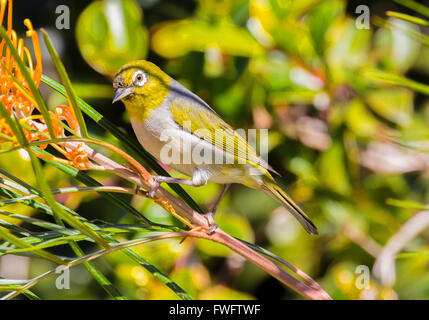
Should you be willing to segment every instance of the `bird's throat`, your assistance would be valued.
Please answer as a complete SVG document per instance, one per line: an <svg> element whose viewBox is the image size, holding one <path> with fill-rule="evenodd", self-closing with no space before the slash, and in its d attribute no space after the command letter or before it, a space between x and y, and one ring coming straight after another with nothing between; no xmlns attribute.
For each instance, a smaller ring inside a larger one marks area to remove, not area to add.
<svg viewBox="0 0 429 320"><path fill-rule="evenodd" d="M132 98L126 99L123 101L131 119L139 121L144 121L150 116L151 112L161 106L163 102L168 94L168 88L161 86L157 86L156 90L152 90L151 94L134 94Z"/></svg>

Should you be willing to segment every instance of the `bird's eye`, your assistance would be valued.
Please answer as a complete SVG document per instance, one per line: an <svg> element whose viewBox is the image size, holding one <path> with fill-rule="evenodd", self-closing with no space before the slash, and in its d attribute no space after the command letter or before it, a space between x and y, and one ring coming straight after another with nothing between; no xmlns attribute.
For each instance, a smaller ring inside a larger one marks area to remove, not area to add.
<svg viewBox="0 0 429 320"><path fill-rule="evenodd" d="M133 80L134 85L141 86L142 86L146 83L147 79L147 78L144 72L139 70L134 73Z"/></svg>

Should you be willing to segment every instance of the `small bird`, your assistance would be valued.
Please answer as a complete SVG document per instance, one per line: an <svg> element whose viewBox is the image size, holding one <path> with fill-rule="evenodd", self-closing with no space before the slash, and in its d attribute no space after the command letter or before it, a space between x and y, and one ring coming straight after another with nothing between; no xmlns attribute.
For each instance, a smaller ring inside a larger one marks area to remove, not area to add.
<svg viewBox="0 0 429 320"><path fill-rule="evenodd" d="M189 179L177 179L172 177L154 176L156 183L177 183L195 186L202 186L209 182L224 184L222 191L209 213L205 214L210 226L209 233L213 232L217 227L213 217L220 200L231 183L240 183L248 187L259 190L281 203L302 225L309 234L317 234L317 229L310 219L276 183L270 172L275 172L263 159L259 157L254 149L204 101L149 61L139 60L124 65L115 76L113 84L115 95L112 103L122 100L129 114L133 129L141 145L159 161L192 178ZM148 196L154 196L157 188L148 192Z"/></svg>

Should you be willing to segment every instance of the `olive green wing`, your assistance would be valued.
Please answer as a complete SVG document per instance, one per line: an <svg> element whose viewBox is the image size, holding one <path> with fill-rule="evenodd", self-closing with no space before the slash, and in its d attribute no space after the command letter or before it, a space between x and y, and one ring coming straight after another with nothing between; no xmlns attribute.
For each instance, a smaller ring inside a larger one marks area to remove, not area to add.
<svg viewBox="0 0 429 320"><path fill-rule="evenodd" d="M224 121L214 112L202 105L189 99L177 99L171 102L171 113L176 122L185 130L187 130L193 134L230 154L234 155L234 160L238 163L248 163L256 167L260 166L268 170L275 172L269 165L258 156L256 152L247 142L244 138L240 135L229 125Z"/></svg>

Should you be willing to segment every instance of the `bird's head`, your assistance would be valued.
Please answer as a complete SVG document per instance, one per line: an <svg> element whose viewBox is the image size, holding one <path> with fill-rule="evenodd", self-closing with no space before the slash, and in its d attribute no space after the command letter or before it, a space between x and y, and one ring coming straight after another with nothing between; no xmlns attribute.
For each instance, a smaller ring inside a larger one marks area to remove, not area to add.
<svg viewBox="0 0 429 320"><path fill-rule="evenodd" d="M115 76L114 79L113 86L115 90L115 95L113 99L113 103L117 101L122 100L128 109L129 107L134 109L139 108L152 109L159 106L167 95L170 89L171 78L153 63L143 60L139 60L127 64L122 67Z"/></svg>

